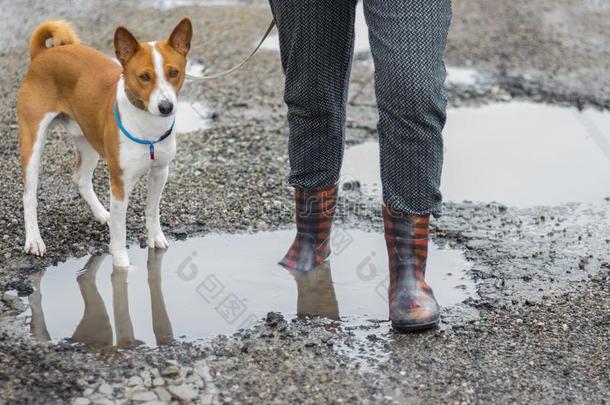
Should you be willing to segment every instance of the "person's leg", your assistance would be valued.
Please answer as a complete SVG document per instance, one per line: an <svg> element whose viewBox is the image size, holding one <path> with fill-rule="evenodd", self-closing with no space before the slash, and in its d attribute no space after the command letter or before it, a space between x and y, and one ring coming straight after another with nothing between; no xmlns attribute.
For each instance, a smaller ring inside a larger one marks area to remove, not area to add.
<svg viewBox="0 0 610 405"><path fill-rule="evenodd" d="M441 215L440 181L443 157L442 131L446 120L446 99L444 93L445 69L443 58L451 17L451 0L415 0L403 1L363 0L370 36L371 48L375 64L376 94L380 117L378 127L380 144L385 226L390 264L390 318L398 329L412 330L433 326L438 322L438 307L431 290L424 280L427 250L429 215Z"/></svg>
<svg viewBox="0 0 610 405"><path fill-rule="evenodd" d="M329 253L328 240L336 196L336 184L339 179L343 154L345 126L345 112L354 38L355 0L313 0L304 2L300 0L269 0L279 32L282 66L286 77L284 98L288 108L290 173L289 182L296 190L295 195L297 207L297 238L281 264L288 268L307 271L324 261Z"/></svg>

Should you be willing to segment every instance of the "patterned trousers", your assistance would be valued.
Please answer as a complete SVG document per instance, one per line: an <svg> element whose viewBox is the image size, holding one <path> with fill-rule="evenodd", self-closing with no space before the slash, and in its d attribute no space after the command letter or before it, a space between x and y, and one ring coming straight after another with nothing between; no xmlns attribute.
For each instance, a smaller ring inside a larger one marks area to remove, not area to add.
<svg viewBox="0 0 610 405"><path fill-rule="evenodd" d="M446 98L444 92L445 69L443 58L451 17L451 0L363 0L375 70L375 90L379 112L378 130L381 158L381 170L384 202L392 209L411 214L441 214L440 182L443 157L442 131L446 118ZM353 51L356 0L270 0L279 35L282 64L285 75L285 101L288 107L290 172L289 181L291 185L308 190L325 188L338 183L343 158L347 94Z"/></svg>

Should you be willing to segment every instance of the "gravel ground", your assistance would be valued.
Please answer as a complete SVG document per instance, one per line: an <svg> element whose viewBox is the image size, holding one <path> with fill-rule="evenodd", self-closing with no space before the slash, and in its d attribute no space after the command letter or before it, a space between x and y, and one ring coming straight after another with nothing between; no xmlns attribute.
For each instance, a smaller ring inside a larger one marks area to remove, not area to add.
<svg viewBox="0 0 610 405"><path fill-rule="evenodd" d="M237 7L217 6L161 10L132 1L57 1L49 5L33 1L1 2L8 18L0 36L3 40L0 112L0 171L2 175L0 226L0 401L23 403L114 403L158 401L233 402L359 402L372 403L467 402L608 403L610 375L610 201L593 208L572 206L518 209L495 204L446 204L445 217L433 223L434 240L464 249L473 264L472 275L477 279L480 298L465 304L479 315L451 323L453 327L429 333L403 336L387 332L387 324L362 326L359 331L325 320L293 321L272 313L253 328L229 337L219 337L207 345L177 344L161 348L92 353L77 345L32 342L14 316L23 310L21 302L5 291L31 292L32 275L51 263L107 249L107 229L96 223L70 180L75 151L62 132L55 129L47 142L41 178L39 214L41 230L49 252L43 260L23 255L21 192L14 99L28 60L25 41L34 26L44 18L62 16L73 20L84 42L110 53L112 31L119 23L131 27L143 38L152 39L168 31L185 14L197 22L193 53L218 70L231 66L250 48L270 17L267 8L257 1ZM291 225L291 191L286 182L288 160L279 55L264 51L245 68L229 78L200 85L186 85L184 99L205 100L215 109L212 129L178 137L178 153L163 197L162 216L167 235L177 239L213 231L241 232L274 229ZM553 103L610 108L610 25L610 7L602 0L463 0L454 2L454 21L447 53L448 65L475 67L485 79L471 87L450 87L448 96L453 106L523 98ZM363 56L354 63L348 141L351 145L375 137L375 115L370 60ZM135 190L130 207L128 233L134 242L143 238L143 185ZM380 228L379 211L352 216L343 214L337 221L369 229ZM95 186L103 203L107 204L107 178L103 164L96 172ZM354 358L353 352L370 353L366 362ZM364 341L354 337L361 332L369 336Z"/></svg>

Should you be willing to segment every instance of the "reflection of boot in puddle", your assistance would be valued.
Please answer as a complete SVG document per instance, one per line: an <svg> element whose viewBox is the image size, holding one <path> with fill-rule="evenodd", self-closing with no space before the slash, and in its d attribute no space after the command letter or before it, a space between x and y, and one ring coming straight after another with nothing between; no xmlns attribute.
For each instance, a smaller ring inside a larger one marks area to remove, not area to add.
<svg viewBox="0 0 610 405"><path fill-rule="evenodd" d="M33 277L33 286L35 290L28 298L31 311L30 333L38 341L50 341L50 336L48 332L42 306L42 296L40 288L40 282L45 272L38 272Z"/></svg>
<svg viewBox="0 0 610 405"><path fill-rule="evenodd" d="M131 267L113 267L111 278L113 290L113 307L116 338L116 347L121 349L137 347L145 342L136 339L134 334L133 327L129 311L128 288L127 278Z"/></svg>
<svg viewBox="0 0 610 405"><path fill-rule="evenodd" d="M102 348L112 346L112 330L105 305L96 285L96 274L106 255L99 256L92 256L85 265L84 272L77 277L79 287L85 306L83 316L72 337L71 340L82 343L94 348Z"/></svg>
<svg viewBox="0 0 610 405"><path fill-rule="evenodd" d="M173 332L171 323L166 308L161 283L162 260L165 250L155 249L148 249L148 258L147 263L149 288L151 296L151 302L153 326L153 330L155 335L157 345L163 345L173 342Z"/></svg>
<svg viewBox="0 0 610 405"><path fill-rule="evenodd" d="M301 318L309 316L319 316L328 318L334 320L340 320L338 305L332 279L331 271L329 261L322 264L307 272L291 271L297 283L298 294L297 305L297 316Z"/></svg>

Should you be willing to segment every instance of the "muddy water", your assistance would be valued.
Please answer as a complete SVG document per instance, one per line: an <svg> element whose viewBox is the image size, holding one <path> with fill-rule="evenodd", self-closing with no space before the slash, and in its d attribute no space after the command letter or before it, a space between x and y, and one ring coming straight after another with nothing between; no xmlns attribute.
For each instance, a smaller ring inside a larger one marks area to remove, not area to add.
<svg viewBox="0 0 610 405"><path fill-rule="evenodd" d="M155 346L177 340L192 340L231 333L260 319L270 311L280 311L288 317L314 315L345 320L351 325L366 324L370 319L387 320L387 262L383 234L337 228L333 242L334 253L328 263L308 273L292 273L275 264L292 241L293 231L281 231L244 235L211 235L174 243L167 252L136 248L129 249L133 266L129 269L113 268L109 256L95 256L69 260L39 274L35 281L36 292L29 297L30 309L22 315L29 323L32 334L40 340L69 338L96 347L129 347L144 344ZM476 294L474 283L466 274L470 266L459 251L439 248L432 243L429 264L429 280L441 305L445 308L455 306Z"/></svg>
<svg viewBox="0 0 610 405"><path fill-rule="evenodd" d="M461 86L472 86L482 79L475 69L468 68L447 66L447 76L446 80L447 84Z"/></svg>
<svg viewBox="0 0 610 405"><path fill-rule="evenodd" d="M446 200L460 202L466 200L482 202L494 201L513 206L549 206L573 202L598 203L610 196L610 113L590 110L580 113L575 109L519 102L491 105L478 108L459 108L449 110L445 135L445 162L441 188ZM365 193L381 196L378 143L368 142L347 149L342 173L345 180L359 180Z"/></svg>
<svg viewBox="0 0 610 405"><path fill-rule="evenodd" d="M199 102L179 101L176 114L176 131L179 133L187 133L206 129L210 127L212 123L211 114L212 116L212 110L203 104Z"/></svg>

